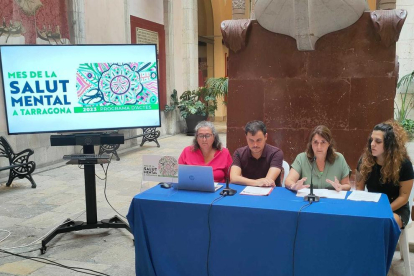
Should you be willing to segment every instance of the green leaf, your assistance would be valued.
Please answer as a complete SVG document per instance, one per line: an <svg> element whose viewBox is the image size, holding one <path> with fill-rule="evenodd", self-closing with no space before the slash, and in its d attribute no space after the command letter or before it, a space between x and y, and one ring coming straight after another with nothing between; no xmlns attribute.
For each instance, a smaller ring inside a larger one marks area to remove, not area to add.
<svg viewBox="0 0 414 276"><path fill-rule="evenodd" d="M397 103L396 104L396 109L395 113L396 119L398 122L403 123L407 118L413 107L412 106L413 97L408 97L408 92L411 86L413 85L414 81L414 71L410 73L401 77L397 84L397 88L405 88L405 92L400 92L401 105L399 107Z"/></svg>
<svg viewBox="0 0 414 276"><path fill-rule="evenodd" d="M218 93L211 88L204 87L200 87L196 90L189 90L185 91L178 97L177 91L174 89L170 97L170 104L165 106L165 112L171 111L177 108L180 112L180 115L185 119L189 114L202 115L202 116L209 115L214 115L217 108L217 97ZM227 82L227 78L221 78L222 80Z"/></svg>

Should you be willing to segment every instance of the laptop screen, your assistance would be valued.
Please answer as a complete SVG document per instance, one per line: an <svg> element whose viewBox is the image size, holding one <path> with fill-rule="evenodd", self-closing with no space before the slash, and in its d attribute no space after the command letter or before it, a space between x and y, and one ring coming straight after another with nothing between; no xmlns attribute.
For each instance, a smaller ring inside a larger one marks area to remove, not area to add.
<svg viewBox="0 0 414 276"><path fill-rule="evenodd" d="M178 183L173 186L177 189L187 190L204 191L213 192L216 190L214 180L212 167L208 166L179 165L178 174Z"/></svg>

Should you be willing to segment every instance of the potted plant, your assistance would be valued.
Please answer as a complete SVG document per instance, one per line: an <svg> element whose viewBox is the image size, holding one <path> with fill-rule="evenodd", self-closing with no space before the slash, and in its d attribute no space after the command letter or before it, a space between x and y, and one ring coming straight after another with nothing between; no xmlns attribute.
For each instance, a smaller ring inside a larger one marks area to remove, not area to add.
<svg viewBox="0 0 414 276"><path fill-rule="evenodd" d="M408 96L410 87L414 84L414 71L402 77L397 84L397 88L405 88L405 92L400 94L401 104L402 105L398 106L397 102L395 103L396 107L395 116L396 114L396 120L402 125L409 135L410 139L413 139L414 133L414 121L408 118L408 116L413 107L413 99L412 95Z"/></svg>
<svg viewBox="0 0 414 276"><path fill-rule="evenodd" d="M212 90L205 87L201 87L196 90L189 91L191 90L185 91L178 99L177 91L174 89L170 97L170 105L166 105L164 111L167 112L172 111L178 108L181 116L186 120L187 128L187 135L194 135L195 126L201 121L206 120L208 116L214 116L215 112L217 109L217 101L216 96L212 94Z"/></svg>
<svg viewBox="0 0 414 276"><path fill-rule="evenodd" d="M206 82L206 87L211 90L210 94L214 96L217 98L221 96L225 97L224 98L223 102L226 106L227 105L228 85L228 78L226 77L222 77L218 78L209 78Z"/></svg>

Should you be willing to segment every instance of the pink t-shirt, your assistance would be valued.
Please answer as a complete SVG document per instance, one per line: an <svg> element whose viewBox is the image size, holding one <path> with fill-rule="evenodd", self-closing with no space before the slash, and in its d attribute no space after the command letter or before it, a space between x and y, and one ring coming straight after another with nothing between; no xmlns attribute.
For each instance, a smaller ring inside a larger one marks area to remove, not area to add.
<svg viewBox="0 0 414 276"><path fill-rule="evenodd" d="M194 147L192 146L187 146L182 152L178 160L178 164L189 165L206 166L210 166L213 168L214 182L225 183L225 179L228 173L228 170L232 163L232 158L227 148L222 148L222 150L217 150L213 158L210 162L206 163L204 161L204 157L200 149L193 151Z"/></svg>

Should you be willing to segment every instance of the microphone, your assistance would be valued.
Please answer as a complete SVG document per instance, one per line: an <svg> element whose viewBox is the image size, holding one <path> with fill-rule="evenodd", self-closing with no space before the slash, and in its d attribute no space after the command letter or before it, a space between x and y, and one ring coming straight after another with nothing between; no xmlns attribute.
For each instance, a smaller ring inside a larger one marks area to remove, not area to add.
<svg viewBox="0 0 414 276"><path fill-rule="evenodd" d="M230 177L230 172L232 165L233 167L234 161L234 159L231 165L228 169L226 180L226 188L223 189L220 193L220 195L227 196L232 196L236 194L237 192L236 190L232 189L229 187ZM237 153L234 155L239 158L239 154Z"/></svg>
<svg viewBox="0 0 414 276"><path fill-rule="evenodd" d="M311 179L310 188L310 194L304 197L304 201L307 201L311 203L314 202L319 202L319 196L314 195L313 192L313 183L312 179L314 166L316 160L316 156L315 155L312 159Z"/></svg>

